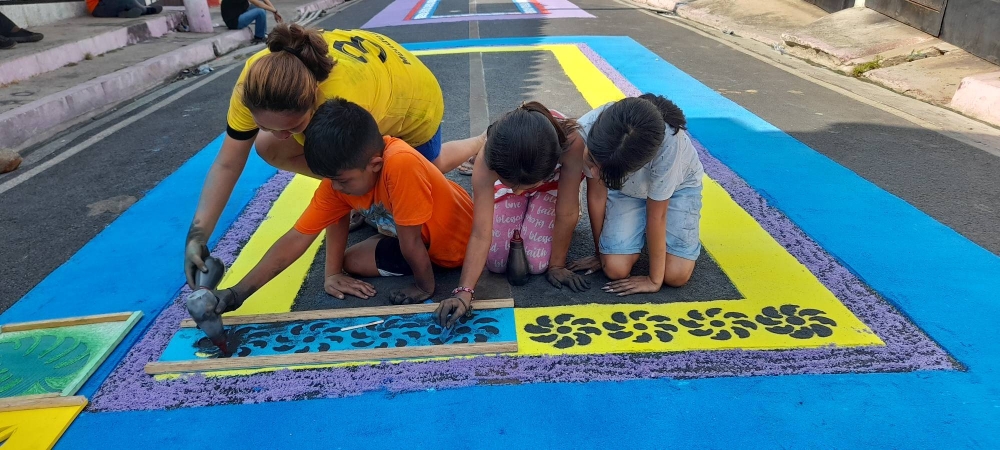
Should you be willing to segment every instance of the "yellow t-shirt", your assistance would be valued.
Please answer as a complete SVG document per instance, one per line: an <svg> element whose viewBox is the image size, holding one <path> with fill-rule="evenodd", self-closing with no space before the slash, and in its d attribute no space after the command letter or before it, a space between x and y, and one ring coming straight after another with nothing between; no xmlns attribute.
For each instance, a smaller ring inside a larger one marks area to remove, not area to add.
<svg viewBox="0 0 1000 450"><path fill-rule="evenodd" d="M337 30L323 32L323 37L330 46L329 54L336 61L329 77L319 84L318 106L329 99L340 97L360 105L373 115L382 134L397 137L415 147L430 141L442 123L444 104L442 91L434 75L423 63L397 43L380 34L361 30ZM264 49L248 59L232 94L228 114L228 125L231 132L251 132L258 128L249 110L242 102L242 86L251 65L271 51ZM304 143L304 136L295 133L294 138L300 143Z"/></svg>

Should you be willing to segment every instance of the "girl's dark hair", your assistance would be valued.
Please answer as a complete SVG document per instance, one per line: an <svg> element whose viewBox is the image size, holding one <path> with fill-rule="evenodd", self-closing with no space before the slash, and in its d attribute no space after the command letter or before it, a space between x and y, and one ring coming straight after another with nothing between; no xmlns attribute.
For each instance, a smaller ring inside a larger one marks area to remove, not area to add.
<svg viewBox="0 0 1000 450"><path fill-rule="evenodd" d="M636 98L625 98L609 106L601 112L588 134L588 150L600 167L602 180L609 189L620 190L627 177L640 169L654 158L663 142L666 124L674 128L674 135L686 126L686 121L680 109L666 98L648 93Z"/></svg>
<svg viewBox="0 0 1000 450"><path fill-rule="evenodd" d="M662 116L665 123L673 128L673 135L675 135L681 130L686 130L686 119L683 112L675 103L664 97L650 93L647 93L639 96L639 98L647 100L654 104Z"/></svg>
<svg viewBox="0 0 1000 450"><path fill-rule="evenodd" d="M329 47L319 30L305 28L297 24L279 24L269 33L267 46L271 53L262 57L252 64L243 83L242 98L245 105L252 111L299 112L308 111L316 107L317 84L327 79L334 65L334 60L328 55Z"/></svg>
<svg viewBox="0 0 1000 450"><path fill-rule="evenodd" d="M549 109L537 102L526 102L518 108L503 115L488 128L484 156L487 167L496 172L505 183L511 183L511 187L532 185L545 180L552 176L562 154L569 146L568 135L579 128L574 119L558 119L553 116Z"/></svg>

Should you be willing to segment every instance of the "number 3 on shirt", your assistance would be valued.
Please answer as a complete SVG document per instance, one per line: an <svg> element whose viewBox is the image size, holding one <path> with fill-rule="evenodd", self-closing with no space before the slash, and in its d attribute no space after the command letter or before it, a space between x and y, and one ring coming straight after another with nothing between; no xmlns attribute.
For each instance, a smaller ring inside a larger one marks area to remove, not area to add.
<svg viewBox="0 0 1000 450"><path fill-rule="evenodd" d="M387 54L383 47L377 43L366 40L359 36L353 36L350 41L335 41L332 48L362 63L369 62L365 55L372 54L364 45L365 43L372 45L378 49L378 57L381 62L385 63L387 59ZM358 54L353 53L348 51L348 48L354 49Z"/></svg>

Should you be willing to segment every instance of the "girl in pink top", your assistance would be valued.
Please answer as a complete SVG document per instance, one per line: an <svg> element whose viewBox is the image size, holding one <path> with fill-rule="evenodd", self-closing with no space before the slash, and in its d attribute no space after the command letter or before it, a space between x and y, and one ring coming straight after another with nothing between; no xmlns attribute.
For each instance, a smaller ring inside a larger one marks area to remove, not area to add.
<svg viewBox="0 0 1000 450"><path fill-rule="evenodd" d="M496 273L502 273L506 270L509 242L515 230L520 230L532 275L545 273L548 281L559 289L564 285L577 292L589 288L589 283L581 276L564 268L571 238L580 217L580 186L586 170L586 146L576 122L535 102L529 102L503 116L490 126L484 136L474 137L468 141L481 141L481 149L475 159L472 177L474 210L473 225L459 285L436 311L441 325L450 326L470 309L475 287L484 268Z"/></svg>

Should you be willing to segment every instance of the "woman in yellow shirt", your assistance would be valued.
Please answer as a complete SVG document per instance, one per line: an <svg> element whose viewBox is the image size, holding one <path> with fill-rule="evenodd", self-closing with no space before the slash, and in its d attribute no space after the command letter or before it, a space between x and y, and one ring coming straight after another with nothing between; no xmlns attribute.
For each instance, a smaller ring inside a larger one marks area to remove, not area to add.
<svg viewBox="0 0 1000 450"><path fill-rule="evenodd" d="M415 148L443 172L450 171L474 154L477 148L461 141L442 145L440 128L444 110L443 96L439 84L431 71L414 56L395 42L380 34L359 30L336 30L325 32L284 24L276 27L269 36L267 48L248 59L231 96L227 132L222 147L207 176L196 213L188 234L185 253L185 274L193 289L195 270L207 271L203 261L208 255L207 243L255 144L258 154L267 162L277 168L317 178L307 167L303 154L303 134L316 108L327 100L339 97L361 105L375 117L382 134L400 138Z"/></svg>

